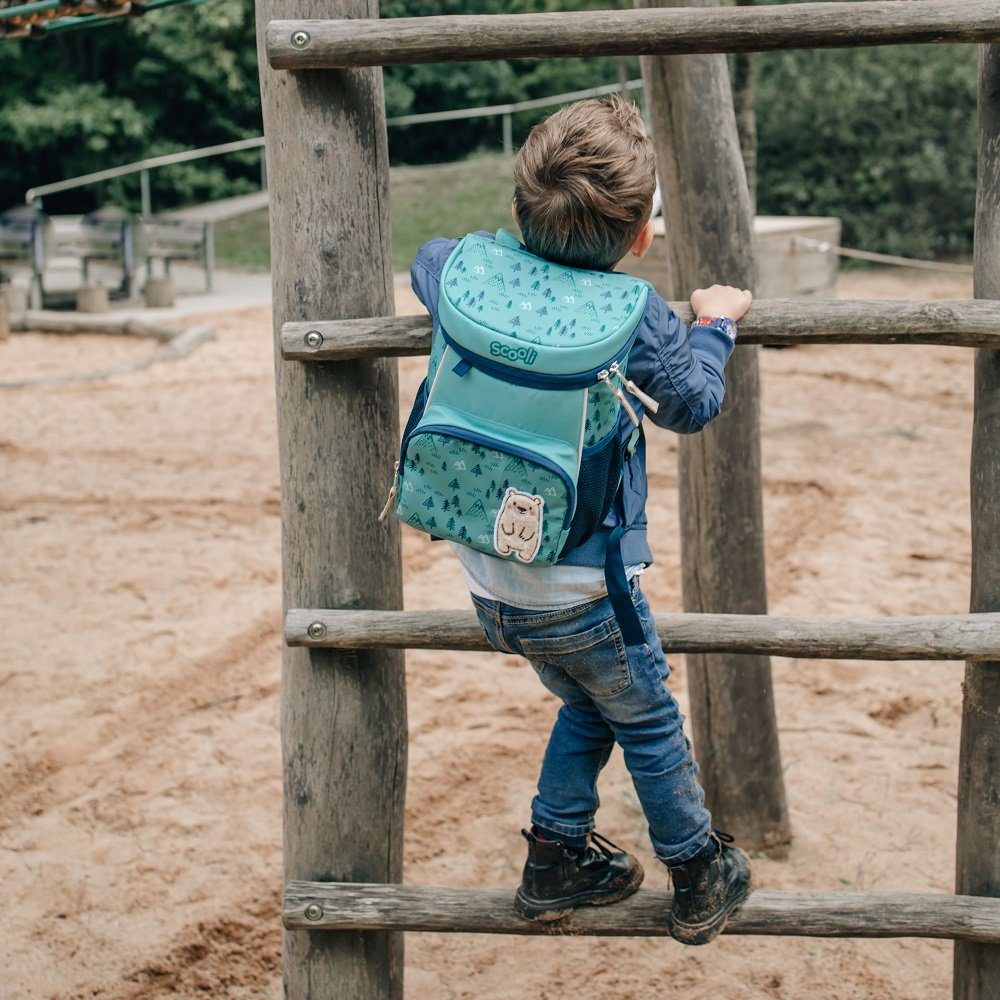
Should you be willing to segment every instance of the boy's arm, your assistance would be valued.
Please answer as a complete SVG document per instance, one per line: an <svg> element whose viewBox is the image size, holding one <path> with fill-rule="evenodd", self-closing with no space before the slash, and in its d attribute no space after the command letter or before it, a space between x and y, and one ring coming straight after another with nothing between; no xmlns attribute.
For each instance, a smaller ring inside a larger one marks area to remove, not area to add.
<svg viewBox="0 0 1000 1000"><path fill-rule="evenodd" d="M725 393L724 368L735 346L735 323L731 337L725 328L728 324L694 325L689 329L657 294L652 292L635 345L629 357L628 373L638 387L660 404L657 414L647 411L647 417L658 426L683 434L699 432L720 412Z"/></svg>
<svg viewBox="0 0 1000 1000"><path fill-rule="evenodd" d="M419 249L410 270L411 276L411 286L416 296L432 315L436 317L440 278L445 264L459 241L455 239L437 238L426 243Z"/></svg>

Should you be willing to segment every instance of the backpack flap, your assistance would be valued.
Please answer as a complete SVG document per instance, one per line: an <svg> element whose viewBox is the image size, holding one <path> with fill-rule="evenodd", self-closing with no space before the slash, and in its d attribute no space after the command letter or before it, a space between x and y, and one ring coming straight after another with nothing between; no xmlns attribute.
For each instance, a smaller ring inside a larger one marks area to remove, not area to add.
<svg viewBox="0 0 1000 1000"><path fill-rule="evenodd" d="M446 341L466 362L500 378L555 387L592 385L599 372L628 354L651 287L642 280L612 272L571 268L549 262L510 244L515 239L501 229L496 240L476 234L467 235L453 251L443 270L439 300L439 318Z"/></svg>

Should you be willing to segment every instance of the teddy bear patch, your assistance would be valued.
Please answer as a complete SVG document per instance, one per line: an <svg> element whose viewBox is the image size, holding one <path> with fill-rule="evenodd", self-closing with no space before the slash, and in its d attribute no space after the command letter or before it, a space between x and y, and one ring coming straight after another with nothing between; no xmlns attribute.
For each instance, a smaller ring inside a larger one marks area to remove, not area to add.
<svg viewBox="0 0 1000 1000"><path fill-rule="evenodd" d="M495 521L494 534L494 549L500 555L505 556L513 553L520 562L531 563L537 555L541 543L544 500L541 496L519 491L510 486L506 491Z"/></svg>

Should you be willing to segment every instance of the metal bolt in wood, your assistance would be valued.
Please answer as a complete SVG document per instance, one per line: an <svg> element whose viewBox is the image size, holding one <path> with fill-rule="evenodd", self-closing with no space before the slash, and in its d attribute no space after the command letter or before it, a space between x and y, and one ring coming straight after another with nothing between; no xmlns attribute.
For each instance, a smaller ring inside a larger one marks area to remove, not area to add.
<svg viewBox="0 0 1000 1000"><path fill-rule="evenodd" d="M310 904L304 909L304 914L307 919L311 921L318 921L323 917L324 913L323 908L317 904Z"/></svg>
<svg viewBox="0 0 1000 1000"><path fill-rule="evenodd" d="M310 41L310 36L308 32L303 30L295 30L291 36L291 43L295 48L302 49L306 47Z"/></svg>
<svg viewBox="0 0 1000 1000"><path fill-rule="evenodd" d="M309 637L316 640L325 638L327 633L327 628L325 624L319 621L314 621L309 625L308 630Z"/></svg>
<svg viewBox="0 0 1000 1000"><path fill-rule="evenodd" d="M323 335L318 330L310 330L304 337L305 344L309 347L315 349L323 345L324 339Z"/></svg>

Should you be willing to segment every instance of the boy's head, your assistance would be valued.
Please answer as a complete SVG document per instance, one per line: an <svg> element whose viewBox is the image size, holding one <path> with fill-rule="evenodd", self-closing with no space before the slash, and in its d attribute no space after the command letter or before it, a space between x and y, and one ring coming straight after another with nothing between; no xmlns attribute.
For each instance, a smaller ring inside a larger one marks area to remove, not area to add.
<svg viewBox="0 0 1000 1000"><path fill-rule="evenodd" d="M564 107L533 128L517 156L514 171L514 209L526 248L537 255L572 267L609 268L622 259L633 247L649 219L656 182L654 150L635 105L614 94L610 98L586 100Z"/></svg>

